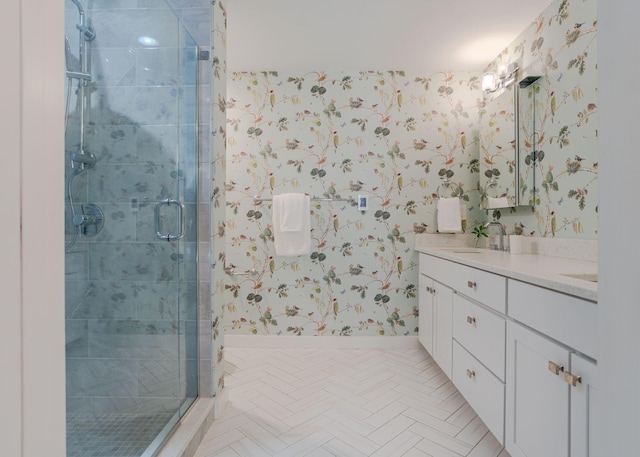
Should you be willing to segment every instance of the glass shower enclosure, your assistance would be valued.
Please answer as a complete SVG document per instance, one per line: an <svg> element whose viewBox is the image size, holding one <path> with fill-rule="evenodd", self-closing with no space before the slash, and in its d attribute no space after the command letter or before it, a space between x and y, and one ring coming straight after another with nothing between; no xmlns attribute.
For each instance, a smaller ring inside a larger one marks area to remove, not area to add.
<svg viewBox="0 0 640 457"><path fill-rule="evenodd" d="M198 173L197 120L197 47L165 0L124 1L102 0L65 0L66 95L65 116L65 162L66 242L66 335L67 457L152 456L198 394L197 313L197 179Z"/></svg>

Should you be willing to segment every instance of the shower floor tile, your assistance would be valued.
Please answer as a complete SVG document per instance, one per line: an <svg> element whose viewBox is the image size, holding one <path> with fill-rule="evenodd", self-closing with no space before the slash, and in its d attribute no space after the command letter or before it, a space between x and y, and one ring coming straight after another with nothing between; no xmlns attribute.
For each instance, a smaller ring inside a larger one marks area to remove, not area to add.
<svg viewBox="0 0 640 457"><path fill-rule="evenodd" d="M102 415L73 413L67 415L67 457L137 457L141 455L169 421L172 415L168 414L106 414Z"/></svg>

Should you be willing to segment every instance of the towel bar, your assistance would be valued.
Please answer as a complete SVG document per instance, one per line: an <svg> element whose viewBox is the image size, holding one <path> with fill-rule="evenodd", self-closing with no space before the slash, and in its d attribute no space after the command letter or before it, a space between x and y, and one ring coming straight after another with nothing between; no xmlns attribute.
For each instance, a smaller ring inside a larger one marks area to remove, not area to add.
<svg viewBox="0 0 640 457"><path fill-rule="evenodd" d="M254 268L253 268L249 270L244 270L246 271L241 273L235 271L235 267L231 266L227 266L229 267L225 267L224 272L229 275L234 276L249 276L254 277L258 275L260 273Z"/></svg>
<svg viewBox="0 0 640 457"><path fill-rule="evenodd" d="M315 197L311 197L311 201L320 202L333 202L346 201L355 205L356 201L353 197L343 198L340 197L336 198ZM255 196L253 197L254 203L272 201L272 198L263 198Z"/></svg>

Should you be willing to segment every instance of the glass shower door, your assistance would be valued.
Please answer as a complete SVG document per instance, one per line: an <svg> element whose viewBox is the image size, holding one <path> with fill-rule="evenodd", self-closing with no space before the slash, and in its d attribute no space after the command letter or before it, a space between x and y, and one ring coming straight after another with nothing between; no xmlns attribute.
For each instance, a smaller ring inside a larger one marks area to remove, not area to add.
<svg viewBox="0 0 640 457"><path fill-rule="evenodd" d="M66 245L67 457L127 457L152 455L197 395L197 130L197 48L164 0L143 2L133 8L121 2L92 1L90 11L80 1L65 1L67 41L68 103L65 142L66 186Z"/></svg>

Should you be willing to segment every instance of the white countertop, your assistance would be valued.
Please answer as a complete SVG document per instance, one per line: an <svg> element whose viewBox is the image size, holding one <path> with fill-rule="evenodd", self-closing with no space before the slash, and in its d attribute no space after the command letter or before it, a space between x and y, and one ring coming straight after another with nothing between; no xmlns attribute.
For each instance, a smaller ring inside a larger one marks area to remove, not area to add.
<svg viewBox="0 0 640 457"><path fill-rule="evenodd" d="M566 274L589 275L598 275L597 262L534 254L513 254L485 249L478 249L468 246L434 246L416 241L416 251L448 260L517 280L532 284L592 301L597 303L597 283L583 279L579 279L566 276Z"/></svg>

